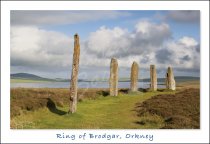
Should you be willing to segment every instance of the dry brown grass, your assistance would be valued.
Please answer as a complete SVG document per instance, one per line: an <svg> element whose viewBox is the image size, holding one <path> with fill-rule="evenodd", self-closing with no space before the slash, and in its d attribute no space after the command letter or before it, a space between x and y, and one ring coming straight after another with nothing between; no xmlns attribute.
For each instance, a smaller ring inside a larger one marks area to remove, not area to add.
<svg viewBox="0 0 210 144"><path fill-rule="evenodd" d="M11 102L10 107L11 105L10 113L11 117L15 116L20 115L26 111L34 111L40 108L46 107L52 105L47 105L51 102L50 101L54 102L56 106L62 107L69 104L69 89L63 89L37 88L14 88L16 89L11 89ZM80 102L84 99L93 99L93 100L100 96L104 96L108 95L108 90L106 89L79 89L78 94L78 101Z"/></svg>
<svg viewBox="0 0 210 144"><path fill-rule="evenodd" d="M151 116L156 115L162 117L164 121L164 126L161 128L168 129L175 129L184 128L188 129L195 128L200 128L200 89L191 88L190 89L186 89L173 95L171 94L163 95L159 95L155 96L150 99L147 100L142 103L137 103L136 106L136 111L138 112L138 116L142 117L143 116ZM139 124L145 124L145 122L140 121Z"/></svg>

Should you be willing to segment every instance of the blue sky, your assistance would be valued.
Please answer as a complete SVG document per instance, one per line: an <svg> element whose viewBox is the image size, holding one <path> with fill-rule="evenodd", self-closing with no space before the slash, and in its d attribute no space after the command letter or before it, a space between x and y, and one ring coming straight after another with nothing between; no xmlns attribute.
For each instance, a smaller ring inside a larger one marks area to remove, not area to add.
<svg viewBox="0 0 210 144"><path fill-rule="evenodd" d="M134 11L119 11L122 12L126 12L131 14L125 18L127 19L121 18L119 18L110 20L90 21L89 21L73 24L54 25L48 26L44 25L39 27L43 29L57 31L70 35L73 33L79 33L81 38L82 38L86 39L91 32L95 31L103 25L108 27L111 28L118 26L125 28L131 31L133 30L133 25L138 21L142 19L147 19L153 22L157 23L166 22L170 25L173 35L174 39L178 39L184 35L187 35L193 37L198 41L200 41L200 34L199 23L182 23L170 20L163 20L156 15L163 15L161 16L168 15L166 14L170 11L154 11L150 10L146 11L138 11L132 10Z"/></svg>
<svg viewBox="0 0 210 144"><path fill-rule="evenodd" d="M167 67L172 65L175 75L196 76L200 75L200 11L153 11L149 10L147 11L11 11L11 73L23 72L27 72L46 77L53 77L70 78L71 64L73 52L73 34L78 33L80 37L81 50L80 63L80 73L86 73L90 79L96 76L101 77L105 73L109 73L109 66L110 60L113 56L118 59L121 68L120 77L129 77L130 67L133 61L139 62L141 73L141 77L149 77L148 71L150 64L156 64L159 77L164 77Z"/></svg>

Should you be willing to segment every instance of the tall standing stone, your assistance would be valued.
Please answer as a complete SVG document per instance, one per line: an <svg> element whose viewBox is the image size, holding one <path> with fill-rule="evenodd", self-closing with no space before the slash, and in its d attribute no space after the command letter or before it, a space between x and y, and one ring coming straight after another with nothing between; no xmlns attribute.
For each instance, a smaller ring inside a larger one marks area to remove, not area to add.
<svg viewBox="0 0 210 144"><path fill-rule="evenodd" d="M152 91L156 91L157 89L157 78L155 65L150 65L150 79L151 81L150 88Z"/></svg>
<svg viewBox="0 0 210 144"><path fill-rule="evenodd" d="M130 79L131 77L130 89L133 93L134 92L138 90L138 64L135 62L134 61L131 68L131 72Z"/></svg>
<svg viewBox="0 0 210 144"><path fill-rule="evenodd" d="M118 94L118 64L117 59L113 58L111 59L110 68L110 77L109 81L110 91L110 95L113 96L117 96Z"/></svg>
<svg viewBox="0 0 210 144"><path fill-rule="evenodd" d="M176 86L174 76L173 71L171 67L168 67L168 69L166 75L166 89L175 90L176 90Z"/></svg>
<svg viewBox="0 0 210 144"><path fill-rule="evenodd" d="M80 49L79 38L78 34L75 34L74 37L74 51L73 56L72 69L71 78L70 95L70 106L69 113L75 113L77 108L77 83L78 79L79 63Z"/></svg>

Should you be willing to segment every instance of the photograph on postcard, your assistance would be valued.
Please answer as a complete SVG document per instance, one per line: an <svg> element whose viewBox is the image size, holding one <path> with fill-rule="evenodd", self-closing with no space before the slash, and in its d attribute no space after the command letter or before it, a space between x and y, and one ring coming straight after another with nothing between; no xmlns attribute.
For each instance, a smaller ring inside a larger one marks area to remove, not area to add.
<svg viewBox="0 0 210 144"><path fill-rule="evenodd" d="M200 10L194 10L78 10L10 10L10 57L10 129L200 129Z"/></svg>

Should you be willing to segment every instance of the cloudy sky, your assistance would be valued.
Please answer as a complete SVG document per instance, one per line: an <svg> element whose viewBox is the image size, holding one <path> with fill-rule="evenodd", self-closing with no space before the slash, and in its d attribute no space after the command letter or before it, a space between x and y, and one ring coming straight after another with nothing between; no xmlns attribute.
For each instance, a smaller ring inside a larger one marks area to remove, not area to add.
<svg viewBox="0 0 210 144"><path fill-rule="evenodd" d="M11 73L26 72L49 78L70 78L73 50L73 37L75 33L79 33L81 49L80 58L80 66L79 77L84 79L105 78L109 78L109 70L110 60L114 57L118 59L120 77L129 77L131 64L134 60L139 64L140 70L140 78L149 78L149 68L150 64L155 64L158 72L158 77L164 77L168 66L173 66L175 76L200 76L200 11L11 11Z"/></svg>

